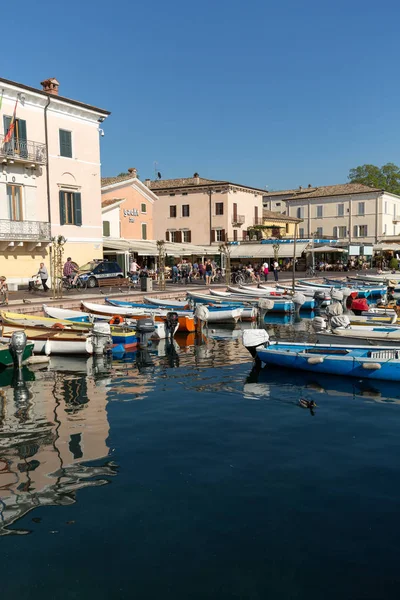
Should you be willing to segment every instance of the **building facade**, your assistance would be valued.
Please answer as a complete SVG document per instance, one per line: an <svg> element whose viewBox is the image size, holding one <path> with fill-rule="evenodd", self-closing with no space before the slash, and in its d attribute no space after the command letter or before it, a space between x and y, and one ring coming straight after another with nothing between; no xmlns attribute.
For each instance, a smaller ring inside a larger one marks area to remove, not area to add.
<svg viewBox="0 0 400 600"><path fill-rule="evenodd" d="M332 238L342 242L361 244L372 244L389 237L400 235L400 197L377 188L373 188L360 184L350 183L340 185L326 186L274 192L264 197L264 206L271 206L279 202L285 204L285 213L289 216L298 218L304 221L299 227L299 238L305 237Z"/></svg>
<svg viewBox="0 0 400 600"><path fill-rule="evenodd" d="M193 177L168 180L145 181L145 183L159 198L154 216L155 238L173 242L186 242L201 245L217 245L224 241L249 240L249 229L255 225L262 224L262 190L224 181L212 180L201 178L196 172Z"/></svg>
<svg viewBox="0 0 400 600"><path fill-rule="evenodd" d="M10 283L25 284L37 270L40 262L45 262L50 273L50 242L52 237L61 235L66 239L65 254L71 255L77 263L82 264L94 258L102 258L102 226L100 168L100 125L110 113L104 110L58 95L59 83L55 78L42 81L42 90L0 78L1 109L0 117L0 275L5 275Z"/></svg>

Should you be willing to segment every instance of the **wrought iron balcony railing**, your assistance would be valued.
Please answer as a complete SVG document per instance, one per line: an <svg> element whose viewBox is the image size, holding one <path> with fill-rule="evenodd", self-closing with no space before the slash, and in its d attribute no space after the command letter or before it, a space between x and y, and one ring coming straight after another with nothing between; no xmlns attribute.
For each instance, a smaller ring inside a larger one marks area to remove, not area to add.
<svg viewBox="0 0 400 600"><path fill-rule="evenodd" d="M243 225L245 221L245 216L243 215L233 215L232 220L232 225Z"/></svg>
<svg viewBox="0 0 400 600"><path fill-rule="evenodd" d="M0 241L50 241L50 222L30 221L17 221L0 219Z"/></svg>
<svg viewBox="0 0 400 600"><path fill-rule="evenodd" d="M4 135L0 135L0 158L11 159L16 161L27 162L38 164L46 164L47 160L46 146L45 144L29 140L13 139L10 142L4 143Z"/></svg>

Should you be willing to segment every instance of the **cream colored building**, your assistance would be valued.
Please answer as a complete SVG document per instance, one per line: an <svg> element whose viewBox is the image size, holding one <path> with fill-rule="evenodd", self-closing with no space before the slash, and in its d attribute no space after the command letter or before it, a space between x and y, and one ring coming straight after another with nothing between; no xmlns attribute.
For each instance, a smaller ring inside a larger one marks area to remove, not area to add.
<svg viewBox="0 0 400 600"><path fill-rule="evenodd" d="M154 215L154 229L156 239L162 239L172 242L185 242L201 245L212 245L217 247L222 241L245 241L249 239L248 230L255 225L262 225L262 190L225 181L213 180L202 178L196 172L193 177L167 180L146 181L144 182L159 198Z"/></svg>
<svg viewBox="0 0 400 600"><path fill-rule="evenodd" d="M61 235L66 238L65 255L71 255L76 263L83 264L89 260L102 257L102 223L100 169L100 126L110 112L58 95L59 83L55 78L42 81L42 90L0 78L0 164L0 274L7 276L9 283L26 284L43 260L50 273L49 245L51 237ZM4 142L15 109L16 117L15 126L10 142Z"/></svg>
<svg viewBox="0 0 400 600"><path fill-rule="evenodd" d="M288 216L303 219L304 223L299 226L299 238L315 236L319 238L330 238L354 244L371 244L400 234L400 197L377 188L373 188L360 184L350 183L337 185L303 188L295 190L285 190L264 195L264 206L270 210L280 208Z"/></svg>

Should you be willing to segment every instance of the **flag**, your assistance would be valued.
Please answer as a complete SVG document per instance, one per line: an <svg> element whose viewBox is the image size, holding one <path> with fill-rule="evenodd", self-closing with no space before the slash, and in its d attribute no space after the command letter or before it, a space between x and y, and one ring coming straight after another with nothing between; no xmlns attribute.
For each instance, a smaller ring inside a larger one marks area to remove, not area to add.
<svg viewBox="0 0 400 600"><path fill-rule="evenodd" d="M18 96L17 98L13 114L8 130L4 138L3 144L10 142L11 138L12 138L15 126L16 116L16 112L18 101Z"/></svg>

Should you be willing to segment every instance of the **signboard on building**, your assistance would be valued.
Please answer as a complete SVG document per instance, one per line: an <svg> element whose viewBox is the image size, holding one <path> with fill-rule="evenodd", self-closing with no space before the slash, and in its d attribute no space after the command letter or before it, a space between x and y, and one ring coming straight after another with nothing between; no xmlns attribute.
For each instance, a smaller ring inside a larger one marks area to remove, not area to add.
<svg viewBox="0 0 400 600"><path fill-rule="evenodd" d="M354 256L359 256L360 254L360 246L358 245L349 245L349 249L348 251L349 255Z"/></svg>

